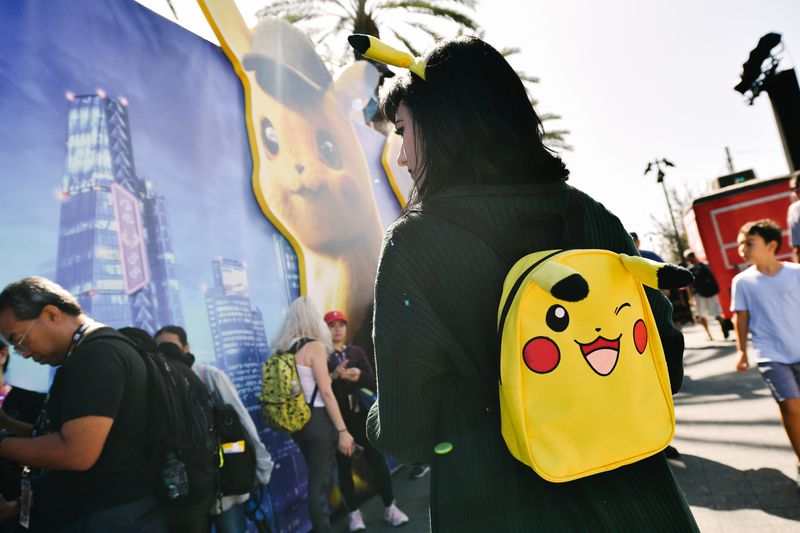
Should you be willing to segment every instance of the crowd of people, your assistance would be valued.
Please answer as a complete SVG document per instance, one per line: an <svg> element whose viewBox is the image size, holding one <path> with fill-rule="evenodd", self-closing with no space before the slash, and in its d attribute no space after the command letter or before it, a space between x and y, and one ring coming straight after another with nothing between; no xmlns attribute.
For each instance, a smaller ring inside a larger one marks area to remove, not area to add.
<svg viewBox="0 0 800 533"><path fill-rule="evenodd" d="M212 525L218 533L247 531L246 503L252 491L235 494L209 493L194 504L175 509L162 506L140 459L146 456L144 437L147 431L148 375L138 350L158 355L170 363L170 368L190 383L197 393L233 407L245 431L245 446L255 450L255 474L250 484L254 490L269 483L273 463L229 376L214 366L196 363L184 328L174 325L164 326L152 336L140 328L124 327L117 332L85 315L74 296L57 284L43 277L29 277L8 285L0 295L0 330L17 354L57 368L48 395L9 386L2 377L9 364L9 345L0 346L0 429L0 454L3 476L0 516L2 531L14 531L20 524L32 531L146 531L207 532ZM341 311L331 311L323 318L309 298L301 297L292 304L274 341L274 351L291 350L295 355L301 386L313 413L310 422L293 436L308 464L309 515L315 532L330 530L327 512L328 482L336 455L341 490L352 531L366 529L353 486L351 455L362 455L373 470L386 507L385 520L396 527L409 521L407 516L395 505L390 475L385 459L365 438L367 404L360 402L365 390L375 390L374 375L366 355L359 347L347 344L347 319ZM36 493L35 506L29 493Z"/></svg>
<svg viewBox="0 0 800 533"><path fill-rule="evenodd" d="M353 458L360 455L371 470L390 525L399 526L409 519L397 506L384 453L408 464L431 465L430 525L433 531L698 531L693 515L661 452L566 483L550 483L512 456L503 438L498 395L497 309L510 263L527 251L559 249L567 242L578 248L597 248L629 255L644 255L617 217L597 201L567 184L567 166L542 142L542 125L518 76L500 52L476 37L462 37L439 43L396 82L381 101L381 111L403 139L398 164L407 167L414 181L410 204L385 235L378 268L374 304L374 366L359 347L347 343L348 318L338 309L322 314L307 296L293 301L273 339L273 352L292 354L310 418L293 436L308 466L308 514L315 533L331 530L327 506L330 472L335 465L351 532L366 528L353 488ZM228 377L216 368L195 363L184 329L166 325L152 338L140 330L124 330L135 346L111 336L107 327L87 317L73 296L50 280L32 276L8 285L0 295L0 333L19 354L57 369L42 409L20 407L40 401L0 382L1 458L23 467L18 491L2 492L0 515L7 525L17 520L36 531L206 531L212 521L218 531L242 531L247 493L205 500L179 513L165 512L132 457L142 453L146 424L147 370L136 348L157 351L183 374L190 368L207 393L235 406L246 428L247 444L257 450L255 485L268 483L273 465ZM780 407L786 431L800 458L800 353L790 334L800 311L800 266L775 259L783 237L776 223L761 220L745 225L738 236L740 255L753 265L736 276L731 292L740 371L749 369L748 337L751 333L758 367ZM673 395L682 387L684 343L667 296L659 290L645 290L666 362ZM721 317L713 287L702 285L703 263L687 254L696 282L691 294L699 317ZM547 324L562 331L569 319L561 306ZM8 350L0 350L0 361L7 365Z"/></svg>

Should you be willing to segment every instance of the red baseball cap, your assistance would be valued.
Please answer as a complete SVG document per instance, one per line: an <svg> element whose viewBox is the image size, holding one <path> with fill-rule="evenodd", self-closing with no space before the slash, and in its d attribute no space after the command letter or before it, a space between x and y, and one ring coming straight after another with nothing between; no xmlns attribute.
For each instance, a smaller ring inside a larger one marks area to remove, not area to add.
<svg viewBox="0 0 800 533"><path fill-rule="evenodd" d="M347 319L344 314L344 313L338 310L333 310L328 312L324 316L324 322L328 325L335 321L340 320L347 323Z"/></svg>

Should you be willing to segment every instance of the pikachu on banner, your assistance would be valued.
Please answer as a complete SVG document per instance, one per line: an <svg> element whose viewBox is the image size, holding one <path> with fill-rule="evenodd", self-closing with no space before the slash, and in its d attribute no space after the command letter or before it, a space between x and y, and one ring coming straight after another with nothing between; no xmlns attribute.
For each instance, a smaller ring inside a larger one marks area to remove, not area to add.
<svg viewBox="0 0 800 533"><path fill-rule="evenodd" d="M383 231L364 154L351 121L351 115L361 110L373 94L378 82L377 68L364 61L356 62L334 80L307 37L284 20L264 17L252 30L247 27L233 0L200 0L200 5L244 87L247 129L253 161L253 188L261 210L292 244L298 256L302 293L311 296L322 310L341 309L350 319L351 331L356 332L364 322L372 294Z"/></svg>

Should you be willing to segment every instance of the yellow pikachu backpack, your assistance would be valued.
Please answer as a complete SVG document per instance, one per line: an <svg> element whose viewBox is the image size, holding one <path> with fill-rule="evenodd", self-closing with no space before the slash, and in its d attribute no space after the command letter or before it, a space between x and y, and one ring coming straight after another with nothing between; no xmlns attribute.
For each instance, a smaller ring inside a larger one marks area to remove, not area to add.
<svg viewBox="0 0 800 533"><path fill-rule="evenodd" d="M673 440L675 422L669 378L663 348L643 285L658 289L683 287L692 281L691 273L681 267L600 249L544 250L520 258L506 276L498 312L498 332L500 344L500 377L499 390L502 434L511 454L549 482L566 482L617 468L659 453ZM436 204L423 207L422 211L436 214L474 233L503 257L503 241L461 209ZM573 189L568 210L581 209Z"/></svg>

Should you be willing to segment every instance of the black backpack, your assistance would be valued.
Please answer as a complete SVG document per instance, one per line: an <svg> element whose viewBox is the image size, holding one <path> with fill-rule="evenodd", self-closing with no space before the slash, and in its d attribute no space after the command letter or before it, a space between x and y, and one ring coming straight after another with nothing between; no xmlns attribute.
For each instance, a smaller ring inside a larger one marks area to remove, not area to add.
<svg viewBox="0 0 800 533"><path fill-rule="evenodd" d="M706 297L711 297L717 295L719 292L719 286L713 274L708 266L703 263L696 263L689 268L695 279L693 284L695 292L701 296Z"/></svg>
<svg viewBox="0 0 800 533"><path fill-rule="evenodd" d="M87 341L111 338L125 342L134 347L144 361L147 371L147 423L143 453L132 453L131 460L136 463L158 499L168 509L181 509L203 501L210 501L217 495L218 479L218 443L214 421L214 406L205 386L189 367L180 363L169 361L161 355L148 352L123 335L114 330L87 337Z"/></svg>
<svg viewBox="0 0 800 533"><path fill-rule="evenodd" d="M214 414L215 426L220 447L219 482L220 494L224 496L250 493L254 486L256 477L256 456L254 447L248 439L240 417L233 405L224 402L220 394L217 392L211 396L214 407ZM201 383L207 383L207 376L205 368L201 366L199 371Z"/></svg>
<svg viewBox="0 0 800 533"><path fill-rule="evenodd" d="M248 440L239 416L233 406L229 404L217 404L214 409L215 424L220 444L219 486L221 495L234 495L251 493L256 477L256 463L255 450Z"/></svg>

